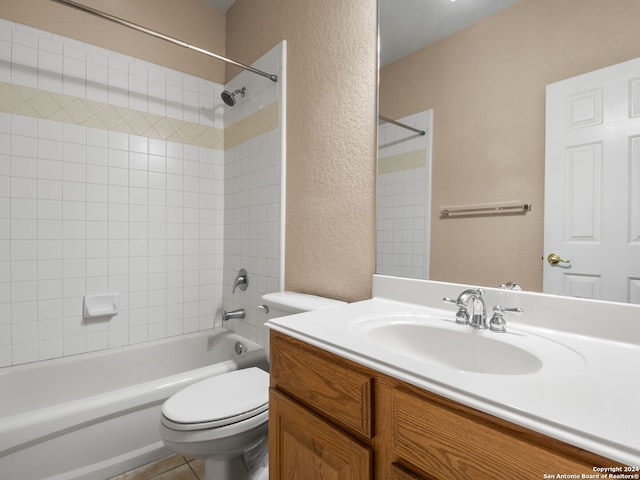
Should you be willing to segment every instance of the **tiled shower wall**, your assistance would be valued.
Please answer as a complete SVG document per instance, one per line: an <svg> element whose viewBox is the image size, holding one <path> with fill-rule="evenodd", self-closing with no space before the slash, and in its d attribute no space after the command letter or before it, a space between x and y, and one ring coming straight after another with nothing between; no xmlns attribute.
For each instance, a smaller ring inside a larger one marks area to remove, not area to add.
<svg viewBox="0 0 640 480"><path fill-rule="evenodd" d="M431 213L431 163L433 116L432 109L401 118L397 121L426 132L424 136L392 124L384 123L379 125L378 171L377 184L377 273L383 274L425 279L429 278L430 229Z"/></svg>
<svg viewBox="0 0 640 480"><path fill-rule="evenodd" d="M225 179L222 86L123 55L0 19L0 367L142 342L211 327L220 322L223 284L230 296L230 279L222 270L225 202L233 215L228 224L233 234L231 261L249 268L252 282L245 303L254 307L261 293L277 289L282 249L276 237L280 228L280 116L283 109L278 93L263 93L272 82L266 78L249 88L249 96L239 100L233 123L249 127L239 133L231 128L226 132L231 142ZM119 292L119 314L109 319L83 320L83 295ZM265 60L282 71L282 47ZM249 263L236 257L248 253ZM259 336L248 325L244 330Z"/></svg>
<svg viewBox="0 0 640 480"><path fill-rule="evenodd" d="M266 317L263 310L258 309L263 294L283 289L284 230L283 193L285 113L286 42L281 42L253 64L255 68L278 75L278 83L245 71L229 82L227 89L234 91L243 87L247 89L246 97L238 99L236 106L225 110L225 213L223 301L226 310L244 308L246 316L244 320L228 321L227 327L262 345L267 345L268 335L264 324ZM246 291L237 290L232 294L233 283L240 267L248 271L249 285Z"/></svg>

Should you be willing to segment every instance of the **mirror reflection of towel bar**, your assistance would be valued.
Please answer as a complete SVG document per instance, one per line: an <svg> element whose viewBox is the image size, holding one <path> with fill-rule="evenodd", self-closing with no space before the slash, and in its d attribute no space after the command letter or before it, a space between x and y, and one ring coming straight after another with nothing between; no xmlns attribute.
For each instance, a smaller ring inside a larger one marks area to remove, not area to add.
<svg viewBox="0 0 640 480"><path fill-rule="evenodd" d="M520 202L510 202L508 203L503 203L481 204L458 206L443 207L440 211L441 217L463 216L480 215L494 215L520 213L525 213L532 210L532 204Z"/></svg>

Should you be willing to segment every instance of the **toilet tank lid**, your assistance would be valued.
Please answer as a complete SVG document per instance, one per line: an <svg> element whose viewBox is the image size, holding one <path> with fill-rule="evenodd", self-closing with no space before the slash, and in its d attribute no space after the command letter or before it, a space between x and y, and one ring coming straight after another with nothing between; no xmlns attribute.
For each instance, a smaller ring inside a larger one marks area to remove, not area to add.
<svg viewBox="0 0 640 480"><path fill-rule="evenodd" d="M327 308L340 305L346 305L346 302L313 295L287 291L279 292L269 293L262 296L263 302L268 306L293 313L299 313Z"/></svg>

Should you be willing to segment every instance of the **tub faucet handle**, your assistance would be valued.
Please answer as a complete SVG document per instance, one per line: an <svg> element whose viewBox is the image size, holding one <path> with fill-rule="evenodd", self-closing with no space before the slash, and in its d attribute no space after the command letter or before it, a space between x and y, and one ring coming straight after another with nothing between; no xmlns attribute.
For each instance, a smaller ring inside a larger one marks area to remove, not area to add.
<svg viewBox="0 0 640 480"><path fill-rule="evenodd" d="M241 268L238 273L235 279L232 291L233 295L238 287L240 290L244 291L247 289L249 280L248 279L248 274L245 268Z"/></svg>

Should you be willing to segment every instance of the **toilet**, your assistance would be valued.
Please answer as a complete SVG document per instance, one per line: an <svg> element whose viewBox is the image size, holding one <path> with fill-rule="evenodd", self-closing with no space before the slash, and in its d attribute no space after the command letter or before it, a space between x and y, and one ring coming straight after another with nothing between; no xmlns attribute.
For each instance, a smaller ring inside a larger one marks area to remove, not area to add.
<svg viewBox="0 0 640 480"><path fill-rule="evenodd" d="M189 457L205 459L205 480L268 480L268 398L269 374L258 367L251 367L218 375L193 384L178 392L165 401L162 407L160 431L164 444L175 453ZM272 318L342 305L345 302L294 292L277 292L264 295L262 299L267 313L265 320Z"/></svg>

